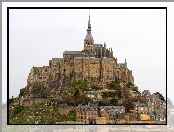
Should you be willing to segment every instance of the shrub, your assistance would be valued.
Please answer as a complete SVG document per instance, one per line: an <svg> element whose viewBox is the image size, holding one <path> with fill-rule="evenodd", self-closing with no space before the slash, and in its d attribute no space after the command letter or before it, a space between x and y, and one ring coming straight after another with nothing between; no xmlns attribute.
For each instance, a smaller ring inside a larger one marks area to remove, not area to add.
<svg viewBox="0 0 174 132"><path fill-rule="evenodd" d="M76 111L75 110L71 110L71 112L70 110L67 116L67 119L70 121L76 121Z"/></svg>
<svg viewBox="0 0 174 132"><path fill-rule="evenodd" d="M24 110L25 107L23 106L18 106L14 107L14 110L12 116L13 117L20 113L23 109Z"/></svg>
<svg viewBox="0 0 174 132"><path fill-rule="evenodd" d="M114 90L120 90L120 86L119 82L115 81L113 81L108 84L109 89Z"/></svg>
<svg viewBox="0 0 174 132"><path fill-rule="evenodd" d="M138 92L138 87L134 87L133 89L132 87L132 90Z"/></svg>
<svg viewBox="0 0 174 132"><path fill-rule="evenodd" d="M25 92L25 88L21 88L23 89L20 89L20 93L19 96L23 96L24 92Z"/></svg>
<svg viewBox="0 0 174 132"><path fill-rule="evenodd" d="M33 91L34 96L39 96L45 98L49 96L50 94L50 90L44 86L42 85L38 85L38 87L37 85Z"/></svg>

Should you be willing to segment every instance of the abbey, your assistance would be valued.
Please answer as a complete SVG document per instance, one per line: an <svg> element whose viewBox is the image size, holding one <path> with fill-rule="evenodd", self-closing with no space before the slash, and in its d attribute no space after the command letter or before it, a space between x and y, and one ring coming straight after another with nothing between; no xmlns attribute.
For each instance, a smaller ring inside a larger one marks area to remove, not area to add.
<svg viewBox="0 0 174 132"><path fill-rule="evenodd" d="M121 82L134 84L134 78L132 74L132 70L129 70L127 67L126 58L124 63L119 63L117 62L117 58L114 57L113 54L112 48L107 48L105 42L103 46L103 44L95 44L91 32L91 28L90 15L89 13L89 18L87 32L86 36L83 43L84 47L85 48L80 51L65 51L63 54L63 58L52 58L52 60L49 60L49 64L48 66L38 67L32 67L31 71L29 74L27 81L27 85L29 85L35 82L42 82L46 84L50 83L51 82L57 82L60 84L53 87L60 87L61 84L62 86L63 79L66 77L72 77L73 80L81 80L85 81L89 84L91 84L91 82L104 87L109 82L117 80L120 80Z"/></svg>

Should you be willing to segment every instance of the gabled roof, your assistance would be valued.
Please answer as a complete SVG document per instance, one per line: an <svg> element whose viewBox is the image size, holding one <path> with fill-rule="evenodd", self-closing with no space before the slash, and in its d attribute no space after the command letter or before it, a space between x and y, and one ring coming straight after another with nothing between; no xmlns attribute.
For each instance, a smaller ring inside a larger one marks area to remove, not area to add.
<svg viewBox="0 0 174 132"><path fill-rule="evenodd" d="M107 110L115 109L113 110L118 109L124 109L124 106L100 106L100 109L109 109Z"/></svg>
<svg viewBox="0 0 174 132"><path fill-rule="evenodd" d="M82 105L77 108L77 111L93 111L96 110L94 111L98 110L98 105L96 104L90 104L90 106L86 105Z"/></svg>

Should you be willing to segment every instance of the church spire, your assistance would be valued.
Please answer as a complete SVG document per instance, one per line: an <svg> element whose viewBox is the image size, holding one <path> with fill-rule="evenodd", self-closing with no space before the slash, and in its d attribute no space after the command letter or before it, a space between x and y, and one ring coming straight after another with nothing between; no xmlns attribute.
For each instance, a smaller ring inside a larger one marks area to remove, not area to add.
<svg viewBox="0 0 174 132"><path fill-rule="evenodd" d="M89 18L88 25L88 29L91 29L90 16L90 8L89 11Z"/></svg>
<svg viewBox="0 0 174 132"><path fill-rule="evenodd" d="M86 40L93 40L93 38L91 32L91 28L90 17L90 13L89 11L89 15L88 26L87 33L85 39ZM90 9L89 10L90 12Z"/></svg>
<svg viewBox="0 0 174 132"><path fill-rule="evenodd" d="M88 29L86 30L91 31L91 27L90 18L90 8L89 10L89 16L88 25Z"/></svg>

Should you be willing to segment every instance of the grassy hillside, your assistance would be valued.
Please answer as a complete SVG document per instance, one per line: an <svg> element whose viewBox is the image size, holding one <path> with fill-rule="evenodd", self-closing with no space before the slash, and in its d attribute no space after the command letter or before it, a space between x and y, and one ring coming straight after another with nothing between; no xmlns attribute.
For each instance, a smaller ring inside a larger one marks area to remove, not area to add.
<svg viewBox="0 0 174 132"><path fill-rule="evenodd" d="M18 105L13 108L13 110L10 121L11 124L46 124L55 124L56 122L67 121L67 120L71 121L75 121L76 114L75 111L71 111L66 115L60 115L58 112L56 105L56 100L46 99L46 100L40 103L32 105L33 106L22 106Z"/></svg>

